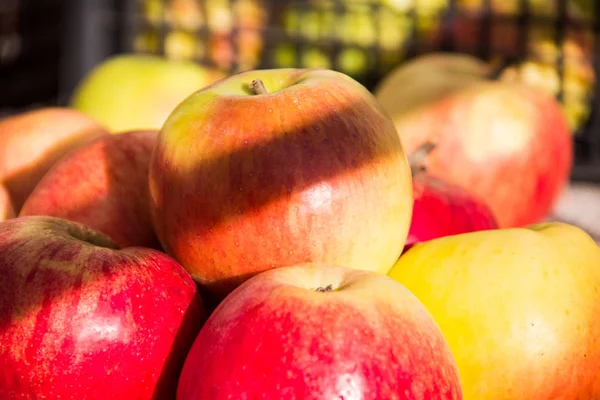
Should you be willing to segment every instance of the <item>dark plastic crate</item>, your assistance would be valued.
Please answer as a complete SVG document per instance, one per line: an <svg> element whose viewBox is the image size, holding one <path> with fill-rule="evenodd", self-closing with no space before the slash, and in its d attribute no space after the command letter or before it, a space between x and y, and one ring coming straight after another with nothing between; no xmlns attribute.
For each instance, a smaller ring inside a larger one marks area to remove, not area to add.
<svg viewBox="0 0 600 400"><path fill-rule="evenodd" d="M53 18L46 18L47 25L58 32L59 39L49 33L34 43L34 39L28 39L31 48L40 48L42 39L53 43L47 51L29 52L7 66L0 65L0 109L54 101L59 104L64 104L72 90L82 76L99 62L112 54L135 51L173 56L168 50L170 34L176 31L187 35L203 45L204 53L187 56L199 62L218 67L231 73L250 68L272 68L277 56L273 51L284 43L291 43L293 66L303 67L299 61L309 47L318 47L324 51L334 69L341 69L338 55L349 48L368 54L368 67L366 72L352 75L370 89L397 64L424 53L439 50L467 52L488 59L500 55L505 63L517 61L525 56L531 30L540 27L549 27L554 31L553 40L560 51L567 32L578 31L590 36L593 48L591 53L595 84L589 100L593 111L576 137L576 162L572 179L579 180L600 181L600 84L600 2L589 0L592 13L581 16L576 20L567 17L568 1L546 2L554 5L556 12L540 15L533 11L532 0L518 0L517 12L505 14L495 13L492 0L481 0L476 24L477 32L469 49L453 39L454 21L469 15L459 7L457 0L449 0L444 12L431 18L443 28L439 40L432 42L425 41L416 26L424 17L412 7L401 12L413 26L408 31L409 36L395 63L387 63L381 50L381 36L372 43L350 44L341 37L322 32L318 35L306 35L306 26L292 30L282 27L282 13L291 10L300 15L330 5L336 16L340 18L348 13L348 6L358 0L285 1L279 0L252 0L262 3L265 11L263 25L249 27L241 23L233 25L225 34L216 31L207 22L177 26L165 11L171 0L19 0L24 14L26 9L31 13L20 17L22 21L33 21L34 8L47 4L47 12ZM239 40L252 29L264 44L255 63L241 63ZM491 43L497 38L493 30L499 25L510 28L517 41L516 49L509 54ZM229 46L230 62L222 64L209 50L217 39L224 46ZM155 47L142 49L137 41L142 33L151 35ZM151 19L143 9L146 1L153 1L159 11ZM203 15L208 15L207 1L196 0L195 4ZM374 16L384 11L379 1L368 5ZM564 58L558 55L555 67L563 79ZM232 10L243 0L227 0L224 5ZM24 37L35 37L23 24ZM561 101L563 82L562 78L558 97ZM11 90L4 90L5 81L10 83ZM382 23L377 18L373 18L373 24ZM48 61L42 61L43 53L48 57Z"/></svg>

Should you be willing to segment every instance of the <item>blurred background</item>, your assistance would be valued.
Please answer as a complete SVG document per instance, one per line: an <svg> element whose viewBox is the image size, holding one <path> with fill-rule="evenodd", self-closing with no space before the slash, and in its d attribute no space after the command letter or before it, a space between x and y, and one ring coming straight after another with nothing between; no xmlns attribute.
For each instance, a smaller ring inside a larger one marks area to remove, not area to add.
<svg viewBox="0 0 600 400"><path fill-rule="evenodd" d="M475 55L496 65L494 73L498 79L519 80L548 92L559 100L574 132L576 143L576 160L572 175L574 181L591 185L600 181L600 92L597 82L600 78L600 2L592 0L309 0L302 1L256 0L0 0L0 116L46 105L66 105L76 86L87 73L104 60L116 54L127 53L158 54L172 60L189 60L230 73L259 68L292 67L326 67L347 73L372 90L386 74L399 65L417 56L436 51L450 51ZM600 195L586 192L585 203L590 203L595 216L600 219Z"/></svg>

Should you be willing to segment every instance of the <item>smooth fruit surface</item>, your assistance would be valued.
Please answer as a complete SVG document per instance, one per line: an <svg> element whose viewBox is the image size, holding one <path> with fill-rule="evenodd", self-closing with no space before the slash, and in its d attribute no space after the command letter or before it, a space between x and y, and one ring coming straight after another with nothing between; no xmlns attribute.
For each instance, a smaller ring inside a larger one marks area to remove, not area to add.
<svg viewBox="0 0 600 400"><path fill-rule="evenodd" d="M99 137L108 135L108 131L94 120L75 110L65 108L49 107L29 111L7 117L0 121L0 181L9 191L14 208L17 213L27 197L42 177L62 156L79 147Z"/></svg>
<svg viewBox="0 0 600 400"><path fill-rule="evenodd" d="M435 142L437 146L426 159L423 165L432 176L468 190L489 205L501 228L520 227L539 222L546 218L569 179L573 161L573 138L563 113L556 101L542 92L521 85L502 82L478 82L428 104L397 112L393 103L382 104L394 121L405 150L410 154L426 141Z"/></svg>
<svg viewBox="0 0 600 400"><path fill-rule="evenodd" d="M19 216L36 215L44 215L58 217L82 223L109 236L121 247L141 246L159 249L160 245L154 231L150 215L149 203L148 172L151 154L156 141L157 131L134 131L115 135L108 135L98 139L76 150L59 161L53 167L40 181L28 198L20 212Z"/></svg>
<svg viewBox="0 0 600 400"><path fill-rule="evenodd" d="M325 262L386 273L400 254L409 228L412 205L412 188L410 168L391 120L364 87L341 73L325 70L304 70L282 69L249 72L235 75L190 96L172 113L159 134L150 167L151 210L157 234L165 250L179 261L199 283L216 293L226 294L250 276L265 270L302 262ZM258 78L264 82L267 94L254 94L249 85Z"/></svg>
<svg viewBox="0 0 600 400"><path fill-rule="evenodd" d="M133 130L143 130L160 129L165 120L178 103L192 93L224 77L223 73L199 65L190 61L167 60L158 56L125 54L114 56L98 65L85 76L75 89L71 102L72 107L96 119L106 126L113 134Z"/></svg>
<svg viewBox="0 0 600 400"><path fill-rule="evenodd" d="M462 399L461 389L454 359L438 327L420 302L400 284L381 274L321 264L306 264L267 271L247 281L224 300L211 316L196 339L185 362L178 388L178 400L249 398L284 399Z"/></svg>
<svg viewBox="0 0 600 400"><path fill-rule="evenodd" d="M411 225L406 243L405 251L407 246L441 237L477 231L493 229L497 228L497 223L495 218L487 205L466 190L446 183L425 173L416 175L413 181L414 203Z"/></svg>
<svg viewBox="0 0 600 400"><path fill-rule="evenodd" d="M422 301L437 321L449 343L458 363L465 399L490 400L520 399L525 400L579 400L600 398L600 379L597 372L600 367L600 269L600 248L583 230L563 223L545 223L524 228L484 231L442 238L415 245L399 259L388 275L404 285Z"/></svg>
<svg viewBox="0 0 600 400"><path fill-rule="evenodd" d="M106 399L109 392L112 399L174 399L178 374L187 353L204 320L203 305L193 281L181 266L168 256L157 251L138 247L120 250L109 238L80 224L56 218L35 216L15 218L0 223L0 399Z"/></svg>

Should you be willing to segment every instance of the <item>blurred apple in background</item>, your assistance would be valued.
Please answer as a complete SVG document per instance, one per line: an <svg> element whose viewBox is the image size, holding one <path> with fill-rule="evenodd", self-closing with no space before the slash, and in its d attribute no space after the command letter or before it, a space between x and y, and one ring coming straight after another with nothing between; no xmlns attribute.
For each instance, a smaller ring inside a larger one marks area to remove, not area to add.
<svg viewBox="0 0 600 400"><path fill-rule="evenodd" d="M542 221L548 214L569 179L573 160L573 138L564 114L555 99L540 91L520 84L486 80L467 75L465 84L460 82L456 72L437 76L441 83L431 84L433 74L416 70L411 79L391 79L384 83L375 91L377 99L393 120L405 150L410 154L426 142L437 143L423 164L432 176L468 190L489 205L500 227L516 227ZM398 69L412 68L409 64ZM421 93L414 101L414 93ZM402 82L410 82L405 87Z"/></svg>
<svg viewBox="0 0 600 400"><path fill-rule="evenodd" d="M0 399L44 398L105 399L108 393L115 399L174 399L178 376L187 353L205 318L202 301L193 281L181 266L164 253L139 247L119 250L109 238L80 224L53 217L20 217L0 223L0 376Z"/></svg>
<svg viewBox="0 0 600 400"><path fill-rule="evenodd" d="M583 230L558 222L515 229L492 230L446 237L415 245L400 258L388 275L404 285L425 304L440 326L457 360L465 399L492 400L518 399L523 400L600 399L600 327L598 295L600 291L600 248Z"/></svg>
<svg viewBox="0 0 600 400"><path fill-rule="evenodd" d="M396 68L388 74L378 83L373 92L377 99L391 114L393 118L431 104L455 92L463 90L471 84L487 80L494 70L494 65L471 55L447 52L435 52L416 57Z"/></svg>
<svg viewBox="0 0 600 400"><path fill-rule="evenodd" d="M18 212L26 198L46 172L64 155L77 148L99 137L109 135L108 131L95 120L77 111L66 108L48 107L24 112L0 119L0 182L9 192L14 211Z"/></svg>
<svg viewBox="0 0 600 400"><path fill-rule="evenodd" d="M20 216L43 215L58 217L82 223L109 236L121 247L140 246L161 249L154 230L150 215L149 205L148 172L151 154L156 141L157 131L134 131L100 138L74 151L57 162L38 184L26 201L20 212Z"/></svg>
<svg viewBox="0 0 600 400"><path fill-rule="evenodd" d="M157 56L145 55L121 54L111 58L98 65L84 77L73 93L71 104L74 108L96 119L106 126L114 133L135 130L143 130L160 129L167 117L179 102L192 93L224 77L223 73L199 65L192 62L169 60Z"/></svg>
<svg viewBox="0 0 600 400"><path fill-rule="evenodd" d="M11 201L9 193L3 185L0 185L0 222L5 220L11 218L15 217L15 213L14 208Z"/></svg>
<svg viewBox="0 0 600 400"><path fill-rule="evenodd" d="M403 286L381 274L321 264L304 264L267 271L251 279L226 298L211 316L196 339L186 359L178 387L177 400L264 398L269 399L435 399L439 400L462 399L462 392L454 358L440 330L423 305Z"/></svg>
<svg viewBox="0 0 600 400"><path fill-rule="evenodd" d="M413 200L410 169L393 124L370 93L360 84L343 74L327 70L280 69L247 72L235 75L190 96L175 109L159 134L150 169L151 210L156 231L164 249L182 264L200 284L219 295L226 294L249 277L265 270L301 262L327 262L386 273L401 253L409 227Z"/></svg>

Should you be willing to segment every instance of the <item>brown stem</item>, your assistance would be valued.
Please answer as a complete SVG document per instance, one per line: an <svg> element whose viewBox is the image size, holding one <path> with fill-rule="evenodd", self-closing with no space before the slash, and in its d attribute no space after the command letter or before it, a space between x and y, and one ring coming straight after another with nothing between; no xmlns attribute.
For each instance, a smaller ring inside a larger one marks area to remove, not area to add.
<svg viewBox="0 0 600 400"><path fill-rule="evenodd" d="M425 170L424 162L431 152L437 147L437 143L430 141L426 141L418 147L415 151L408 155L408 161L414 178L417 173L422 172Z"/></svg>
<svg viewBox="0 0 600 400"><path fill-rule="evenodd" d="M329 292L333 291L333 287L331 284L325 287L320 287L314 290L317 292Z"/></svg>
<svg viewBox="0 0 600 400"><path fill-rule="evenodd" d="M254 92L255 95L268 94L268 92L264 84L261 79L256 79L252 81L250 85L250 89Z"/></svg>

